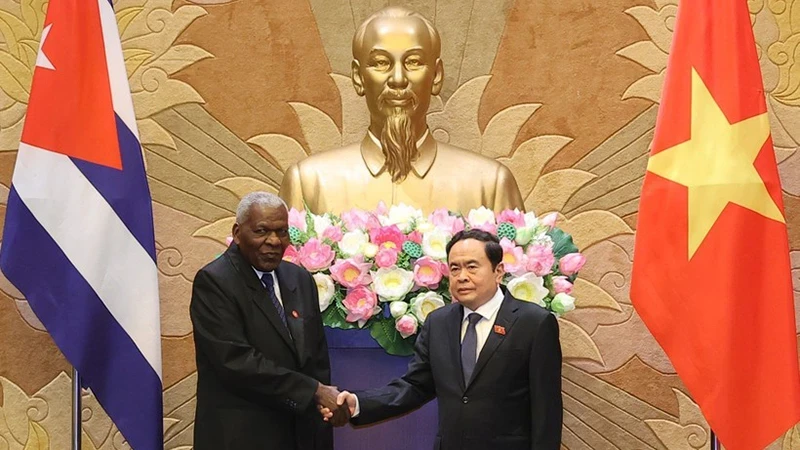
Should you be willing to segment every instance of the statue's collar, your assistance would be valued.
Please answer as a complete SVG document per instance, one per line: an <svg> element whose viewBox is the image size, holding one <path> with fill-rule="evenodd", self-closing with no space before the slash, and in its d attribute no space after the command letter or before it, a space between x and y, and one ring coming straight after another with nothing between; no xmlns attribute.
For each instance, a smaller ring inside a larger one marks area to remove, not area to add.
<svg viewBox="0 0 800 450"><path fill-rule="evenodd" d="M376 177L386 170L385 159L381 147L380 140L376 137L368 130L361 144L361 151L362 157L371 174ZM426 128L425 134L417 141L417 147L419 150L418 158L412 164L413 171L417 177L422 178L427 174L434 162L437 151L436 141Z"/></svg>

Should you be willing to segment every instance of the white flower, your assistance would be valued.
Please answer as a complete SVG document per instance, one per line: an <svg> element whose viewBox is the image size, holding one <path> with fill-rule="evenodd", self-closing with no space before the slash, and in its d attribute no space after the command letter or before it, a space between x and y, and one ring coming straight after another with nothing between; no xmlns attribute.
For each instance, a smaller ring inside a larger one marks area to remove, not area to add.
<svg viewBox="0 0 800 450"><path fill-rule="evenodd" d="M411 307L412 313L416 316L420 323L424 323L428 315L435 310L445 306L444 300L440 295L433 291L429 291L416 295L411 301Z"/></svg>
<svg viewBox="0 0 800 450"><path fill-rule="evenodd" d="M539 234L535 235L532 241L537 245L545 246L552 248L554 243L551 237L548 234L547 236L546 231Z"/></svg>
<svg viewBox="0 0 800 450"><path fill-rule="evenodd" d="M367 234L360 230L354 230L344 234L341 240L338 244L339 249L345 256L349 257L359 253L363 250L364 246L369 243L369 238Z"/></svg>
<svg viewBox="0 0 800 450"><path fill-rule="evenodd" d="M430 222L424 219L420 219L422 220L416 222L416 225L415 230L418 231L423 234L428 233L436 229L435 225L434 225Z"/></svg>
<svg viewBox="0 0 800 450"><path fill-rule="evenodd" d="M526 301L538 304L543 307L546 306L543 300L549 293L548 289L544 287L544 279L531 273L527 273L509 281L507 287L512 296L520 300Z"/></svg>
<svg viewBox="0 0 800 450"><path fill-rule="evenodd" d="M393 318L398 318L402 316L407 312L408 308L408 304L403 301L394 301L390 303L390 313Z"/></svg>
<svg viewBox="0 0 800 450"><path fill-rule="evenodd" d="M335 293L335 286L332 278L328 275L319 272L312 275L317 286L320 311L325 311L331 303L331 301Z"/></svg>
<svg viewBox="0 0 800 450"><path fill-rule="evenodd" d="M440 260L444 260L447 258L446 247L451 237L448 233L437 229L424 234L422 241L422 245L423 254L432 258Z"/></svg>
<svg viewBox="0 0 800 450"><path fill-rule="evenodd" d="M534 236L535 228L526 226L517 229L516 232L515 242L520 246L524 246L532 240Z"/></svg>
<svg viewBox="0 0 800 450"><path fill-rule="evenodd" d="M410 292L414 285L414 277L413 272L401 269L394 265L387 268L380 268L376 271L372 271L371 274L373 281L372 288L379 297L381 302L402 300L408 292Z"/></svg>
<svg viewBox="0 0 800 450"><path fill-rule="evenodd" d="M330 218L328 214L321 215L317 215L311 214L313 221L314 227L314 231L317 235L317 236L321 237L324 232L328 227L333 226L332 220Z"/></svg>
<svg viewBox="0 0 800 450"><path fill-rule="evenodd" d="M575 299L571 296L565 293L556 294L551 303L551 310L558 315L571 311L575 309Z"/></svg>
<svg viewBox="0 0 800 450"><path fill-rule="evenodd" d="M481 225L485 223L490 223L495 224L496 220L494 212L490 209L487 209L484 205L479 208L470 210L468 214L468 222L473 226L477 226Z"/></svg>
<svg viewBox="0 0 800 450"><path fill-rule="evenodd" d="M398 205L392 205L389 210L386 225L397 225L399 229L405 233L412 231L412 222L422 219L423 215L421 210L412 207L402 203Z"/></svg>
<svg viewBox="0 0 800 450"><path fill-rule="evenodd" d="M535 228L539 225L539 221L538 219L533 212L528 212L524 214L525 227L528 228Z"/></svg>
<svg viewBox="0 0 800 450"><path fill-rule="evenodd" d="M374 258L379 250L378 246L372 243L366 243L363 247L362 251L363 251L364 256L368 258Z"/></svg>

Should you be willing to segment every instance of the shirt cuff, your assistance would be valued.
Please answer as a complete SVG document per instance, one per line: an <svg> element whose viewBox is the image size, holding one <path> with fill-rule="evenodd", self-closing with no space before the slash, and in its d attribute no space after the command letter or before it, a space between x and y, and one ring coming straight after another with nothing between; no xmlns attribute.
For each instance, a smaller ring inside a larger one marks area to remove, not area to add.
<svg viewBox="0 0 800 450"><path fill-rule="evenodd" d="M355 418L359 416L360 412L360 405L358 397L354 394L353 395L353 396L355 400L355 404L354 413L351 418Z"/></svg>

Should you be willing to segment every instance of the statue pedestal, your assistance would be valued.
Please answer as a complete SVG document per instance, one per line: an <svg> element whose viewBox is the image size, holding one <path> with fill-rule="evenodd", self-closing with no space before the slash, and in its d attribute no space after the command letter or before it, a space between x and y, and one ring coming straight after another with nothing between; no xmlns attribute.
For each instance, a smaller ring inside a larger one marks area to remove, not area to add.
<svg viewBox="0 0 800 450"><path fill-rule="evenodd" d="M332 373L332 383L340 388L352 391L380 387L405 373L411 357L401 357L389 355L371 337L368 330L347 330L333 329L325 327L328 342ZM355 429L350 426L334 429L335 450L367 450L382 449L387 450L428 449L432 448L438 425L436 400L433 400L421 408L403 416L383 422Z"/></svg>

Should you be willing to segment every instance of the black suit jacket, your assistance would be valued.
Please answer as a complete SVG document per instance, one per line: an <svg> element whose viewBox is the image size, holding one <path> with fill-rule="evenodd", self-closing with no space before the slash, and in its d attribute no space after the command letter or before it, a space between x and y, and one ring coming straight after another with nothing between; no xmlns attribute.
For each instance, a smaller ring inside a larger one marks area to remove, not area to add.
<svg viewBox="0 0 800 450"><path fill-rule="evenodd" d="M328 351L319 309L317 287L310 274L304 269L287 262L281 262L276 272L291 337L255 272L234 243L224 254L201 269L194 279L190 313L193 325L198 375L196 417L194 428L194 449L199 450L248 449L303 450L332 449L332 431L329 425L322 421L313 398L318 382L330 385L330 369Z"/></svg>
<svg viewBox="0 0 800 450"><path fill-rule="evenodd" d="M563 414L561 390L561 353L557 318L538 305L517 300L506 293L493 328L480 354L470 382L465 385L461 368L460 347L463 306L451 304L430 314L424 324L415 344L415 352L406 374L385 387L356 393L359 399L360 415L352 421L357 425L371 423L402 414L417 408L436 397L438 401L439 430L434 446L435 450L483 450L492 449L515 450L558 450L560 446Z"/></svg>

